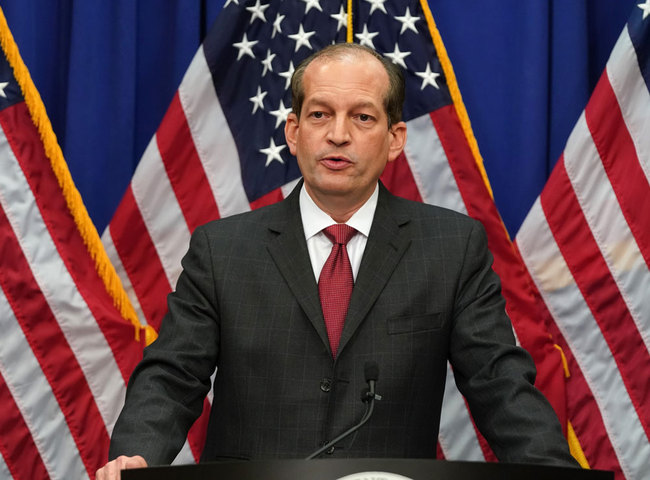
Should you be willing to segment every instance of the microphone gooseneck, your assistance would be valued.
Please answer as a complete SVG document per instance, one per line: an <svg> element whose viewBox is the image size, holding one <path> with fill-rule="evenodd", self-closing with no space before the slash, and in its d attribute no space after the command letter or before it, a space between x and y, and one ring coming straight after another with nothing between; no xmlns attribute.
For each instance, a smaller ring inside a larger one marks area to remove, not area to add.
<svg viewBox="0 0 650 480"><path fill-rule="evenodd" d="M332 440L328 442L307 457L306 460L310 460L325 452L350 435L355 432L365 424L370 418L374 410L375 400L381 400L382 397L375 392L375 386L378 379L379 370L377 363L373 361L365 362L364 369L364 373L368 388L362 392L361 400L366 404L366 410L360 421L356 424Z"/></svg>

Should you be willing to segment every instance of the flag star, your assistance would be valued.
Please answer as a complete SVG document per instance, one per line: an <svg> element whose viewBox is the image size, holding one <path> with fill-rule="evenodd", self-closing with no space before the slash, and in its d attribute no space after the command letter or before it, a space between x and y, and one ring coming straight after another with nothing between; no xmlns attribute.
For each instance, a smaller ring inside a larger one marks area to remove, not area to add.
<svg viewBox="0 0 650 480"><path fill-rule="evenodd" d="M225 8L232 3L237 4L235 5L239 5L238 0L228 0L224 6L223 8Z"/></svg>
<svg viewBox="0 0 650 480"><path fill-rule="evenodd" d="M432 72L428 63L424 72L415 72L415 74L423 79L422 81L421 90L423 90L427 85L431 85L437 89L441 88L437 85L437 78L441 74L434 72Z"/></svg>
<svg viewBox="0 0 650 480"><path fill-rule="evenodd" d="M291 81L291 79L295 69L292 61L290 61L290 64L288 70L284 72L280 72L278 75L284 78L285 78L285 90L289 88Z"/></svg>
<svg viewBox="0 0 650 480"><path fill-rule="evenodd" d="M298 33L291 35L287 36L295 41L296 41L296 46L294 52L298 51L300 47L304 45L310 49L312 49L309 39L311 36L315 35L316 31L306 32L303 30L303 26L304 25L300 24Z"/></svg>
<svg viewBox="0 0 650 480"><path fill-rule="evenodd" d="M412 16L410 12L410 8L408 6L404 15L405 16L395 16L395 19L399 21L402 25L400 35L404 33L407 29L412 31L418 34L415 24L418 20L420 20L419 16Z"/></svg>
<svg viewBox="0 0 650 480"><path fill-rule="evenodd" d="M7 96L4 90L9 84L9 82L0 82L0 96L4 98L7 98Z"/></svg>
<svg viewBox="0 0 650 480"><path fill-rule="evenodd" d="M337 32L342 28L343 28L347 27L348 19L348 15L343 6L341 4L340 9L338 14L332 14L329 16L333 18L338 21L336 30Z"/></svg>
<svg viewBox="0 0 650 480"><path fill-rule="evenodd" d="M263 69L262 76L263 78L266 74L268 70L269 71L273 72L272 63L273 60L276 56L276 54L272 54L270 50L268 48L266 58L263 60L261 62L264 67Z"/></svg>
<svg viewBox="0 0 650 480"><path fill-rule="evenodd" d="M248 55L253 58L256 56L253 54L252 47L259 41L249 41L245 32L241 42L234 43L233 46L239 49L237 60L240 60L244 54Z"/></svg>
<svg viewBox="0 0 650 480"><path fill-rule="evenodd" d="M305 11L305 15L311 8L315 8L318 10L322 12L322 8L320 5L320 0L302 0L306 5Z"/></svg>
<svg viewBox="0 0 650 480"><path fill-rule="evenodd" d="M278 13L274 22L273 23L273 29L272 33L271 38L275 37L276 33L282 33L281 27L281 23L284 19L286 15L281 15Z"/></svg>
<svg viewBox="0 0 650 480"><path fill-rule="evenodd" d="M255 114L258 108L262 109L263 110L264 109L263 102L264 98L267 94L269 92L262 92L260 86L257 87L257 92L255 96L249 98L249 99L253 104L253 109L252 114Z"/></svg>
<svg viewBox="0 0 650 480"><path fill-rule="evenodd" d="M268 167L270 163L274 160L276 160L282 164L284 164L284 162L280 154L280 153L287 145L278 145L276 146L273 138L271 138L269 147L267 148L260 149L259 152L267 156L265 167Z"/></svg>
<svg viewBox="0 0 650 480"><path fill-rule="evenodd" d="M279 106L277 110L272 111L268 112L275 117L276 121L275 128L277 129L281 123L285 122L288 116L288 115L293 109L285 107L282 99Z"/></svg>
<svg viewBox="0 0 650 480"><path fill-rule="evenodd" d="M260 4L260 0L256 0L256 4L251 7L246 7L246 11L247 10L252 13L250 21L252 23L255 19L259 18L262 22L266 23L266 19L264 13L264 12L271 4L263 5Z"/></svg>
<svg viewBox="0 0 650 480"><path fill-rule="evenodd" d="M378 9L382 11L386 14L387 12L385 8L384 4L386 0L366 0L367 2L371 4L370 13L371 14L376 10Z"/></svg>
<svg viewBox="0 0 650 480"><path fill-rule="evenodd" d="M359 40L359 44L375 49L374 44L372 40L375 37L380 33L376 32L372 33L368 32L367 25L364 25L362 33L355 34L355 37Z"/></svg>
<svg viewBox="0 0 650 480"><path fill-rule="evenodd" d="M384 54L385 56L390 58L394 63L400 66L405 69L407 69L404 59L412 53L405 50L405 52L401 52L397 43L393 52Z"/></svg>
<svg viewBox="0 0 650 480"><path fill-rule="evenodd" d="M645 3L636 5L643 10L643 20L645 20L649 15L650 17L650 0L646 0Z"/></svg>

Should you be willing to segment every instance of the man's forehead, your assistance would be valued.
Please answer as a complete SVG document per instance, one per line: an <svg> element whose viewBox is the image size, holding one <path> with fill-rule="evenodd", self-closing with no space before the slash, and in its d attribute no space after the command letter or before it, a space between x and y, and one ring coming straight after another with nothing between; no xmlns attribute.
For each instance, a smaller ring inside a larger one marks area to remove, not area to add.
<svg viewBox="0 0 650 480"><path fill-rule="evenodd" d="M328 55L314 59L306 68L303 77L303 87L305 94L310 88L312 79L319 79L324 69L326 74L329 67L333 66L354 67L358 67L363 63L364 65L362 71L364 73L375 70L372 74L372 79L375 80L378 76L383 78L386 90L388 88L389 82L389 77L384 67L378 59L367 53L362 51L352 51L348 52L339 52L335 55ZM369 84L360 79L360 87L366 86Z"/></svg>

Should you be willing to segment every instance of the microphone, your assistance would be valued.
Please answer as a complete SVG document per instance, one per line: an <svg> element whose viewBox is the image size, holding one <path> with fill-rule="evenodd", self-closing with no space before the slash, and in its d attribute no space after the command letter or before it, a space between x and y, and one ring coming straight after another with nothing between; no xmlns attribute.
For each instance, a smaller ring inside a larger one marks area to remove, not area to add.
<svg viewBox="0 0 650 480"><path fill-rule="evenodd" d="M374 410L374 406L375 400L381 400L382 397L375 392L375 385L378 380L379 370L377 363L374 361L367 361L364 366L364 372L365 380L369 387L362 391L361 399L366 405L366 411L359 422L341 434L318 449L305 459L310 460L320 455L362 427L370 418Z"/></svg>

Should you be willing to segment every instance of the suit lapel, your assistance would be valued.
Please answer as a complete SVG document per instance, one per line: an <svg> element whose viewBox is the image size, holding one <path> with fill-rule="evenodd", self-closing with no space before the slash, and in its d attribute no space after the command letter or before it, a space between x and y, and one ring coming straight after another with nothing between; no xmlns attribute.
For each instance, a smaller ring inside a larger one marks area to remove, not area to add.
<svg viewBox="0 0 650 480"><path fill-rule="evenodd" d="M269 229L273 237L268 245L268 251L298 302L304 311L326 347L330 347L319 298L318 290L308 253L299 208L299 193L302 183L301 181L287 199L280 204L276 214L269 223Z"/></svg>
<svg viewBox="0 0 650 480"><path fill-rule="evenodd" d="M409 221L409 216L400 213L395 203L394 198L380 183L380 193L377 208L360 267L354 287L339 346L340 353L363 321L410 244L410 239L406 233L404 228Z"/></svg>

